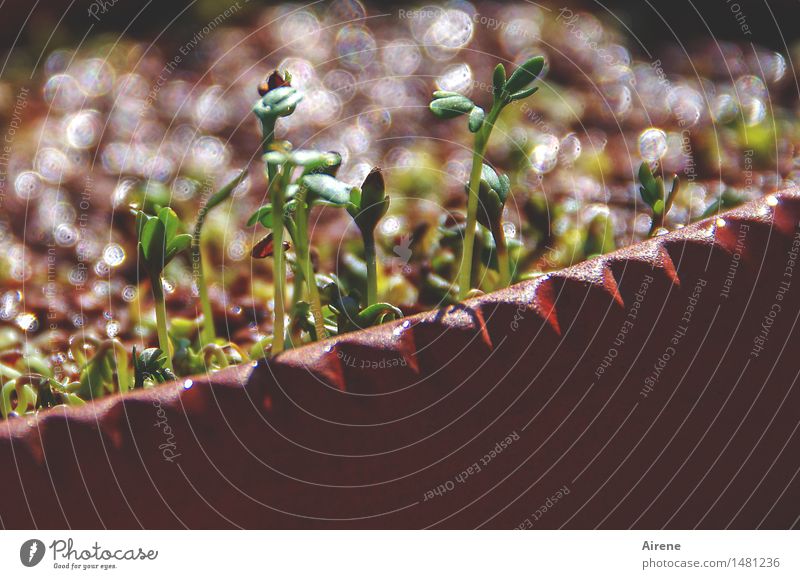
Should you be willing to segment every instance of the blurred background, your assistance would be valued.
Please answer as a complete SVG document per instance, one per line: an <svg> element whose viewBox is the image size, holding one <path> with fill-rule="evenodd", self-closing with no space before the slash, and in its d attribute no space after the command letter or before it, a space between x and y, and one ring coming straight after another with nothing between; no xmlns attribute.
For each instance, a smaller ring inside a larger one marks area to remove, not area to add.
<svg viewBox="0 0 800 579"><path fill-rule="evenodd" d="M218 272L211 289L229 335L242 342L260 339L269 328L271 291L269 260L251 261L250 249L264 232L246 225L248 216L265 201L266 182L259 162L259 126L251 112L259 83L274 69L288 70L306 97L294 114L278 124L278 136L300 146L341 152L344 160L338 177L358 186L373 166L382 166L393 204L378 229L385 300L410 308L435 306L442 295L425 293L432 274L451 280L459 251L452 234L463 214L472 137L462 119L437 121L427 108L433 89L463 92L483 107L491 100L491 70L500 61L510 69L534 55L544 55L548 62L537 94L502 113L488 149L488 161L510 177L513 192L506 204L503 227L524 275L536 275L644 239L652 223L638 195L637 171L642 163L679 176L683 185L665 224L671 230L800 181L800 130L796 73L800 57L795 1L498 2L457 0L427 4L323 0L310 4L231 0L199 0L187 3L110 0L5 1L0 7L0 124L4 131L0 166L0 320L33 337L47 327L148 341L153 328L140 318L139 272L131 207L172 206L187 224L193 223L200 200L248 165L248 174L231 203L208 219L209 255ZM313 221L319 269L336 272L345 282L358 277L360 247L346 214L317 212ZM188 317L196 315L191 272L186 260L175 260L164 276L170 309ZM41 347L55 356L64 351L57 340ZM491 271L483 288L493 290Z"/></svg>

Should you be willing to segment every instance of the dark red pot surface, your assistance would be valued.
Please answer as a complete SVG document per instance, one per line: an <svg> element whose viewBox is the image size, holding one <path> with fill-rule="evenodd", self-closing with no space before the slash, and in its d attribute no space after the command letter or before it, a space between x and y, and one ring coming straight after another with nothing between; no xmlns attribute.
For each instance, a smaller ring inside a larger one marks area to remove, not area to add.
<svg viewBox="0 0 800 579"><path fill-rule="evenodd" d="M800 517L800 409L798 329L800 306L800 194L791 190L664 236L467 303L285 353L274 360L66 410L0 423L1 523L6 528L205 528L228 527L271 528L513 528L791 528Z"/></svg>

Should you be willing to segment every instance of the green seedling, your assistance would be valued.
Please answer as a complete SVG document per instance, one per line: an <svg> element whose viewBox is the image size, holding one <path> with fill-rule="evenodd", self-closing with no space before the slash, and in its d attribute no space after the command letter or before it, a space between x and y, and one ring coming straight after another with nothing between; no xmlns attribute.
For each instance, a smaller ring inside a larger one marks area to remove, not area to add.
<svg viewBox="0 0 800 579"><path fill-rule="evenodd" d="M175 375L169 366L169 358L160 348L148 348L144 350L139 354L134 346L132 355L134 371L134 388L144 388L147 383L164 383L175 379Z"/></svg>
<svg viewBox="0 0 800 579"><path fill-rule="evenodd" d="M464 114L468 115L468 129L475 134L473 149L472 165L468 185L467 222L458 277L459 298L464 300L471 288L474 241L477 222L481 178L483 170L485 153L493 127L504 107L512 102L524 99L535 93L538 87L531 86L543 70L545 62L543 57L539 56L530 59L518 68L508 79L503 64L498 64L493 74L493 102L488 114L465 96L456 92L436 91L429 106L431 111L439 118L448 119ZM510 275L505 275L506 280L510 279Z"/></svg>
<svg viewBox="0 0 800 579"><path fill-rule="evenodd" d="M239 175L211 196L201 208L193 231L191 248L192 260L192 265L195 270L195 276L203 317L203 325L200 333L201 343L210 344L216 340L216 335L212 308L208 293L208 288L204 273L203 257L201 247L201 235L203 226L209 212L228 199L236 188L242 181L246 175L246 171L242 171Z"/></svg>
<svg viewBox="0 0 800 579"><path fill-rule="evenodd" d="M661 176L655 177L650 167L647 163L642 163L639 170L639 179L641 186L639 190L642 199L651 209L653 215L649 232L647 237L653 237L658 231L664 227L665 220L680 189L680 181L678 175L673 175L671 180L672 184L668 195L666 194L664 181Z"/></svg>
<svg viewBox="0 0 800 579"><path fill-rule="evenodd" d="M272 351L275 355L283 350L285 342L284 332L285 302L285 275L284 256L287 248L283 241L284 229L288 230L295 247L295 257L299 275L304 279L314 317L317 337L326 337L320 298L314 279L313 265L310 254L310 244L308 228L308 214L313 205L323 205L344 207L350 198L350 188L324 172L340 165L342 160L338 154L305 150L291 151L291 144L285 143L264 155L264 161L277 184L275 188L270 188L271 203L260 208L250 217L249 224L253 225L257 222L272 230L272 237L263 248L254 248L254 257L266 257L267 248L273 254L275 266L275 320L272 344ZM301 168L299 184L292 181L296 168Z"/></svg>
<svg viewBox="0 0 800 579"><path fill-rule="evenodd" d="M375 236L374 232L378 223L388 211L389 205L389 199L385 193L385 186L383 177L379 168L375 167L370 172L363 183L360 189L352 189L350 203L346 208L353 218L361 233L364 246L365 259L367 270L367 307L377 304L377 265Z"/></svg>
<svg viewBox="0 0 800 579"><path fill-rule="evenodd" d="M153 216L140 211L137 215L138 246L146 270L150 278L155 305L157 329L160 349L166 354L166 367L172 372L171 347L168 332L165 297L161 278L164 267L179 254L189 248L192 242L192 235L178 233L180 222L174 211L169 206L159 210L157 215Z"/></svg>
<svg viewBox="0 0 800 579"><path fill-rule="evenodd" d="M484 164L482 168L478 196L478 207L477 221L490 231L495 243L497 258L497 266L500 277L500 283L504 288L511 284L512 276L508 247L502 221L504 206L510 192L510 180L507 175L499 175L489 166Z"/></svg>
<svg viewBox="0 0 800 579"><path fill-rule="evenodd" d="M79 378L79 387L75 393L84 400L102 397L104 392L114 393L115 377L117 390L121 393L127 392L131 385L128 364L128 355L122 343L116 339L110 339L100 342L87 337L71 341L70 349L73 359L80 363L82 367ZM94 348L94 355L87 361L84 355L86 347L91 344Z"/></svg>

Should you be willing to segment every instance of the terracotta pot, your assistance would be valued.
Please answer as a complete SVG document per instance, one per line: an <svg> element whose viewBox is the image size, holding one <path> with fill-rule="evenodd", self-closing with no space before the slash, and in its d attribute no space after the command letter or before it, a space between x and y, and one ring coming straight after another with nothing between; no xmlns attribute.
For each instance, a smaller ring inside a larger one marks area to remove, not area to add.
<svg viewBox="0 0 800 579"><path fill-rule="evenodd" d="M312 528L523 527L546 528L788 528L796 525L800 511L800 399L797 319L800 307L800 193L791 190L660 237L470 302L288 352L275 359L124 396L109 397L81 408L43 412L34 418L5 421L0 426L3 501L0 505L2 526L17 528L176 528L189 527Z"/></svg>

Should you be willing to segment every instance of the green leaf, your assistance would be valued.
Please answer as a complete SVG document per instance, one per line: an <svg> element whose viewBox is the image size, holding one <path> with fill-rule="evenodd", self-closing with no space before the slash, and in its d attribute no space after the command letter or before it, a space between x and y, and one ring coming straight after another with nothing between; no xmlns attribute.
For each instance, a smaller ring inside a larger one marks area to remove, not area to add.
<svg viewBox="0 0 800 579"><path fill-rule="evenodd" d="M639 172L639 179L641 184L640 193L643 200L647 205L653 208L656 202L664 199L664 185L662 177L655 177L647 163L642 163Z"/></svg>
<svg viewBox="0 0 800 579"><path fill-rule="evenodd" d="M206 204L206 211L209 211L228 199L232 193L239 185L247 175L247 171L245 168L231 181L220 189L209 198Z"/></svg>
<svg viewBox="0 0 800 579"><path fill-rule="evenodd" d="M268 120L290 115L294 110L297 104L303 100L303 92L291 86L282 86L269 91L257 102L253 109L254 113L262 120Z"/></svg>
<svg viewBox="0 0 800 579"><path fill-rule="evenodd" d="M396 319L402 318L403 314L401 310L389 303L375 303L365 308L358 313L357 318L357 325L362 329L376 325L376 322L381 321L387 316Z"/></svg>
<svg viewBox="0 0 800 579"><path fill-rule="evenodd" d="M279 166L285 164L289 160L289 156L286 152L278 150L270 150L262 156L263 162L268 165Z"/></svg>
<svg viewBox="0 0 800 579"><path fill-rule="evenodd" d="M505 89L506 81L506 73L504 65L502 63L498 63L494 70L493 77L493 93L495 97L499 97Z"/></svg>
<svg viewBox="0 0 800 579"><path fill-rule="evenodd" d="M469 113L475 105L470 99L462 95L450 96L442 98L438 98L432 101L429 106L430 110L438 117L444 119L451 119L463 114Z"/></svg>
<svg viewBox="0 0 800 579"><path fill-rule="evenodd" d="M146 261L149 259L153 236L156 235L156 228L160 227L162 231L161 236L163 240L163 226L156 217L150 216L140 211L137 216L139 239L139 245L142 255Z"/></svg>
<svg viewBox="0 0 800 579"><path fill-rule="evenodd" d="M322 152L311 150L298 150L293 152L289 155L289 159L293 165L305 167L308 170L312 170L327 167L337 166L341 164L341 157L338 153L330 152Z"/></svg>
<svg viewBox="0 0 800 579"><path fill-rule="evenodd" d="M504 203L510 189L510 178L506 175L498 175L492 167L485 163L482 165L481 176L481 180L485 182L488 186L499 194Z"/></svg>
<svg viewBox="0 0 800 579"><path fill-rule="evenodd" d="M151 276L157 276L162 272L165 264L164 257L166 233L164 224L159 218L151 218L146 224L143 231L144 241L141 245L146 267Z"/></svg>
<svg viewBox="0 0 800 579"><path fill-rule="evenodd" d="M192 236L189 234L183 234L175 236L168 244L165 260L165 263L169 263L176 255L184 251L190 247L192 242Z"/></svg>
<svg viewBox="0 0 800 579"><path fill-rule="evenodd" d="M438 90L433 92L433 99L437 99L449 97L459 97L464 96L460 93L451 91L446 91Z"/></svg>
<svg viewBox="0 0 800 579"><path fill-rule="evenodd" d="M180 220L174 210L169 207L165 207L158 211L158 219L164 224L165 232L165 239L168 244L177 233L178 228L180 224Z"/></svg>
<svg viewBox="0 0 800 579"><path fill-rule="evenodd" d="M526 88L537 78L543 69L545 61L541 55L530 59L523 64L514 71L508 80L505 85L505 89L508 93L513 94Z"/></svg>
<svg viewBox="0 0 800 579"><path fill-rule="evenodd" d="M273 229L273 205L268 203L260 208L249 217L247 224L249 227L259 223L264 227L268 229ZM284 203L284 215L289 215L295 211L297 204L297 199L293 198Z"/></svg>
<svg viewBox="0 0 800 579"><path fill-rule="evenodd" d="M338 207L346 207L350 202L350 197L352 186L326 174L313 174L302 177L301 182L311 194L309 197L309 204L315 203Z"/></svg>
<svg viewBox="0 0 800 579"><path fill-rule="evenodd" d="M475 106L472 110L469 115L469 130L473 133L477 133L481 128L483 124L485 117L485 112L481 107Z"/></svg>
<svg viewBox="0 0 800 579"><path fill-rule="evenodd" d="M510 101L515 101L522 100L532 95L538 91L538 87L534 86L514 93L509 96Z"/></svg>
<svg viewBox="0 0 800 579"><path fill-rule="evenodd" d="M266 204L253 213L248 220L247 225L252 226L260 222L265 228L272 228L272 216L273 208L272 204Z"/></svg>
<svg viewBox="0 0 800 579"><path fill-rule="evenodd" d="M654 214L659 215L663 213L665 207L665 203L663 199L658 199L653 203L652 208Z"/></svg>
<svg viewBox="0 0 800 579"><path fill-rule="evenodd" d="M388 210L389 204L389 199L385 194L385 183L380 169L376 167L370 171L359 191L356 187L350 194L350 204L348 211L354 219L362 233L371 233Z"/></svg>

